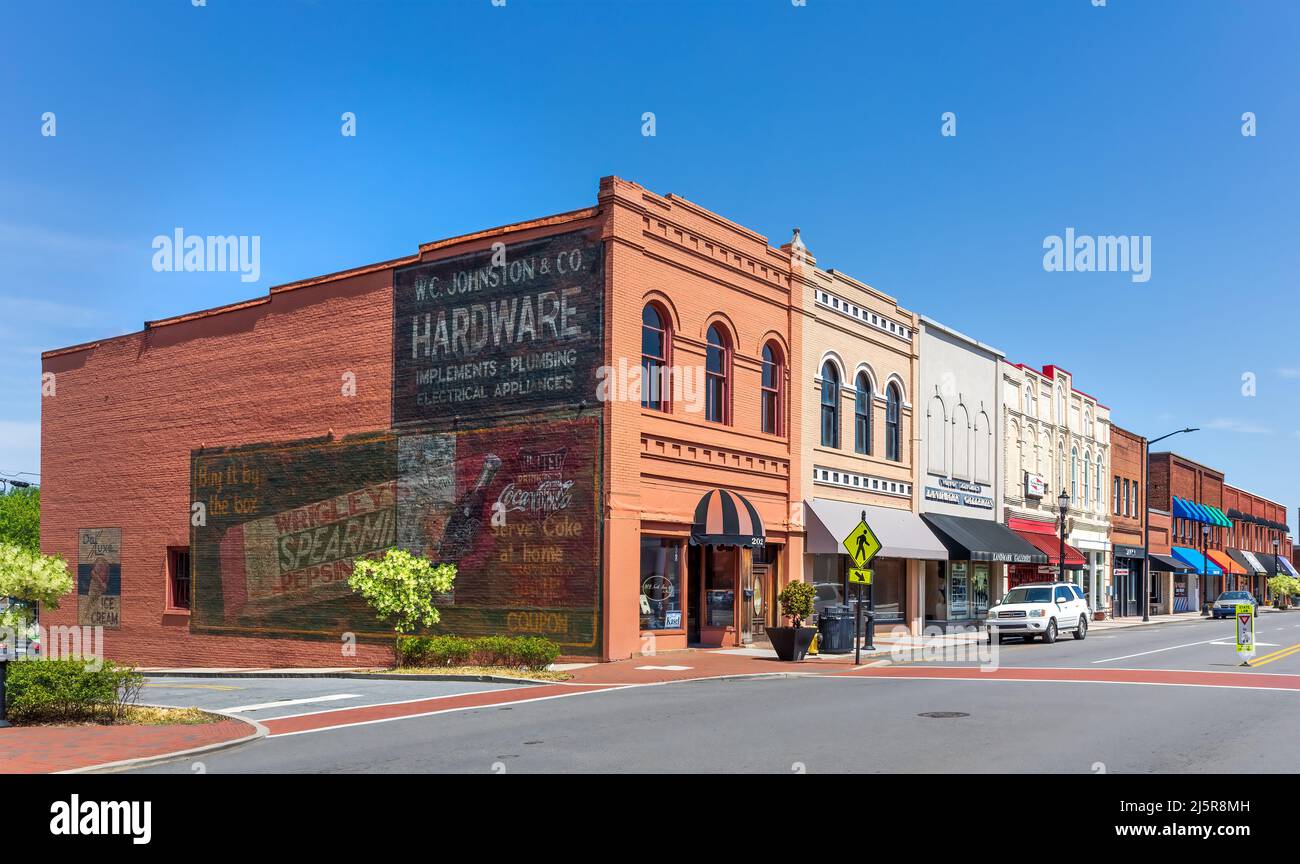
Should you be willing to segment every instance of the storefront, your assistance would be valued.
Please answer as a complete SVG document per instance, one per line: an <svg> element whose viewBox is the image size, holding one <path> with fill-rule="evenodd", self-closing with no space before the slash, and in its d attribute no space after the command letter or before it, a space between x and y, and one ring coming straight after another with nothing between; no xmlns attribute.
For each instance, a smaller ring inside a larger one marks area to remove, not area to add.
<svg viewBox="0 0 1300 864"><path fill-rule="evenodd" d="M854 596L847 583L849 559L841 543L864 517L883 546L871 564L873 579L869 597L873 605L876 627L903 626L914 632L918 628L922 594L921 581L925 567L945 561L949 555L946 548L919 516L906 510L817 498L806 503L808 559L811 563L811 580L816 589L816 612L841 604L852 608Z"/></svg>
<svg viewBox="0 0 1300 864"><path fill-rule="evenodd" d="M1222 569L1191 547L1172 546L1173 557L1190 569L1191 573L1187 575L1185 582L1185 597L1187 609L1179 609L1177 605L1178 598L1175 594L1175 611L1193 611L1198 609L1205 603L1211 602L1217 595L1215 588L1215 582L1223 577Z"/></svg>
<svg viewBox="0 0 1300 864"><path fill-rule="evenodd" d="M1147 559L1151 574L1151 592L1152 602L1158 604L1160 608L1169 612L1188 612L1194 609L1189 596L1189 578L1192 572L1191 567L1169 555L1155 552L1150 552ZM1168 596L1164 595L1167 589Z"/></svg>
<svg viewBox="0 0 1300 864"><path fill-rule="evenodd" d="M773 623L769 606L776 590L780 544L768 544L763 522L756 508L744 496L732 491L714 488L697 502L689 536L663 536L644 532L641 537L639 614L642 637L684 637L687 644L717 647L744 645L763 640L766 627Z"/></svg>
<svg viewBox="0 0 1300 864"><path fill-rule="evenodd" d="M1243 589L1250 591L1252 595L1262 599L1265 595L1267 571L1253 554L1247 551L1233 548L1228 548L1227 553L1232 559L1245 573Z"/></svg>
<svg viewBox="0 0 1300 864"><path fill-rule="evenodd" d="M976 626L985 619L989 606L1003 593L1001 588L1005 568L1045 565L1048 560L1044 553L1001 524L988 520L926 512L922 517L931 528L947 550L949 560L927 564L923 590L926 624L952 628Z"/></svg>
<svg viewBox="0 0 1300 864"><path fill-rule="evenodd" d="M1007 527L1046 557L1047 565L1018 564L1009 568L1008 587L1034 582L1054 581L1057 574L1049 567L1060 564L1061 540L1054 523L1018 517L1009 517ZM1067 542L1064 547L1065 551L1065 581L1077 581L1070 572L1083 570L1086 562L1080 551Z"/></svg>
<svg viewBox="0 0 1300 864"><path fill-rule="evenodd" d="M1211 561L1218 565L1224 574L1222 586L1222 591L1249 590L1249 583L1246 578L1248 574L1247 569L1236 561L1224 551L1210 549L1207 554Z"/></svg>
<svg viewBox="0 0 1300 864"><path fill-rule="evenodd" d="M1112 615L1116 617L1139 616L1143 614L1142 601L1143 572L1146 561L1146 553L1143 547L1116 543L1112 548L1113 559L1112 566ZM1153 578L1149 589L1150 603L1159 603L1158 586Z"/></svg>

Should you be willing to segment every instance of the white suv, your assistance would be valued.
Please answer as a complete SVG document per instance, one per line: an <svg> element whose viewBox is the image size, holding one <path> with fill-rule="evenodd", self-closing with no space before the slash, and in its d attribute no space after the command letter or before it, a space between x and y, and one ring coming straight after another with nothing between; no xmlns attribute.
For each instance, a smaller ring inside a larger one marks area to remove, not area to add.
<svg viewBox="0 0 1300 864"><path fill-rule="evenodd" d="M1040 635L1045 643L1054 643L1061 631L1071 631L1075 639L1081 640L1086 637L1089 609L1083 592L1077 585L1067 582L1024 584L1011 589L997 604L988 610L986 622L990 643L995 639L1000 642L1008 635L1022 636L1027 643Z"/></svg>

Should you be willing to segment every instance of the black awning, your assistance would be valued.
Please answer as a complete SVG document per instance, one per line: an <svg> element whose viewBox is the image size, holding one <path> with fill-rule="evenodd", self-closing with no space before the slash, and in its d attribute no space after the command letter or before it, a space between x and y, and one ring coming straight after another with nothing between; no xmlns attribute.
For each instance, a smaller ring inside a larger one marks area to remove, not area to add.
<svg viewBox="0 0 1300 864"><path fill-rule="evenodd" d="M1148 557L1149 564L1151 571L1156 571L1180 573L1191 573L1195 572L1191 567L1169 556L1156 553L1150 553Z"/></svg>
<svg viewBox="0 0 1300 864"><path fill-rule="evenodd" d="M1141 559L1146 557L1146 553L1144 547L1122 544L1113 544L1113 553L1115 557L1135 559Z"/></svg>
<svg viewBox="0 0 1300 864"><path fill-rule="evenodd" d="M1050 563L1047 556L1005 526L995 521L924 512L921 516L931 527L947 549L951 560L987 561L1003 563L1044 564Z"/></svg>
<svg viewBox="0 0 1300 864"><path fill-rule="evenodd" d="M1241 551L1233 548L1227 548L1225 551L1229 557L1249 574L1256 574L1256 567Z"/></svg>
<svg viewBox="0 0 1300 864"><path fill-rule="evenodd" d="M697 504L691 531L691 543L696 545L761 546L765 543L765 530L761 519L755 507L743 495L723 489L713 489L704 495Z"/></svg>
<svg viewBox="0 0 1300 864"><path fill-rule="evenodd" d="M1266 575L1273 576L1279 573L1280 567L1276 556L1269 553L1257 553L1252 553L1255 557L1265 569Z"/></svg>

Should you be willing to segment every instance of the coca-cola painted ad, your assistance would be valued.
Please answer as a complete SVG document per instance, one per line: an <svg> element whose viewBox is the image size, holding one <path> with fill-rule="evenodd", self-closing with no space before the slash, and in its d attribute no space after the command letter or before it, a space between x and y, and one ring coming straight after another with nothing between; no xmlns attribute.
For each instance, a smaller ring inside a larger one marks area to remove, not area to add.
<svg viewBox="0 0 1300 864"><path fill-rule="evenodd" d="M334 638L350 632L360 637L388 638L390 634L346 584L356 561L398 546L459 568L452 591L434 599L442 615L435 632L463 635L540 635L559 643L567 654L598 654L600 588L598 498L599 419L594 417L454 432L431 431L197 451L191 457L192 506L198 506L190 543L195 560L191 626L195 631Z"/></svg>
<svg viewBox="0 0 1300 864"><path fill-rule="evenodd" d="M593 231L560 234L513 244L500 244L479 252L399 270L394 275L393 425L460 419L460 429L470 422L595 399L597 369L602 361L604 261L602 242Z"/></svg>
<svg viewBox="0 0 1300 864"><path fill-rule="evenodd" d="M451 595L442 599L440 632L462 635L540 635L558 642L568 654L597 653L600 596L597 503L598 421L592 418L449 433L402 435L398 449L398 534L402 546L435 560L455 563L459 570Z"/></svg>

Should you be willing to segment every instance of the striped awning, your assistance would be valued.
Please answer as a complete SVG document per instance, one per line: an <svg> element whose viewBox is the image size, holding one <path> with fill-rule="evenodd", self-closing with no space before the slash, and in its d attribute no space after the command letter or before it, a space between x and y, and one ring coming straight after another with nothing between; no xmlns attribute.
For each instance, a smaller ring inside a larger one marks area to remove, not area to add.
<svg viewBox="0 0 1300 864"><path fill-rule="evenodd" d="M690 542L696 545L762 546L765 541L764 527L758 512L750 502L740 494L722 489L712 489L700 499L695 509Z"/></svg>

